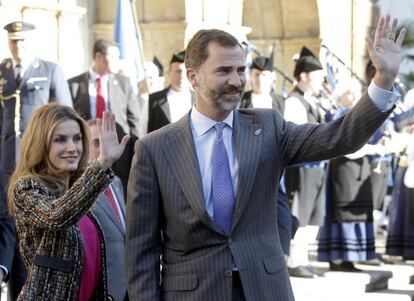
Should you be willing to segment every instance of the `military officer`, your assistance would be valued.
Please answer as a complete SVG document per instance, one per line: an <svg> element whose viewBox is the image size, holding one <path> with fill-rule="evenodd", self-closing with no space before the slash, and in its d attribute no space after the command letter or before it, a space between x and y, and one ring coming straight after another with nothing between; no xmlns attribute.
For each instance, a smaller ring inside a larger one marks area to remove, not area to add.
<svg viewBox="0 0 414 301"><path fill-rule="evenodd" d="M49 102L54 101L64 105L72 106L72 102L67 83L64 77L61 69L57 64L37 58L32 58L29 46L25 40L27 36L36 26L24 22L18 21L7 24L4 28L8 33L8 44L12 57L4 59L0 65L0 97L1 101L0 118L0 169L2 173L9 174L12 172L15 166L16 150L16 139L24 132L32 112L38 107Z"/></svg>

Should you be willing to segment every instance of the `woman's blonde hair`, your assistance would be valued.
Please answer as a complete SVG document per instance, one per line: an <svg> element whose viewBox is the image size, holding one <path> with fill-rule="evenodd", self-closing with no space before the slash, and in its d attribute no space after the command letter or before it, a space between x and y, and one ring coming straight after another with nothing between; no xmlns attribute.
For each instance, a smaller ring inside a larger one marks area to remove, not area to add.
<svg viewBox="0 0 414 301"><path fill-rule="evenodd" d="M35 110L32 116L21 140L19 154L19 159L15 171L11 176L8 183L8 191L9 210L13 213L14 203L13 191L16 183L21 177L32 177L42 182L50 188L57 196L61 196L66 190L66 185L60 180L58 176L61 171L56 167L52 165L49 159L49 152L53 133L57 125L66 120L75 120L79 125L81 131L83 150L77 170L72 173L71 178L71 183L75 180L82 174L86 167L89 156L89 128L86 123L75 110L69 107L51 103L42 106Z"/></svg>

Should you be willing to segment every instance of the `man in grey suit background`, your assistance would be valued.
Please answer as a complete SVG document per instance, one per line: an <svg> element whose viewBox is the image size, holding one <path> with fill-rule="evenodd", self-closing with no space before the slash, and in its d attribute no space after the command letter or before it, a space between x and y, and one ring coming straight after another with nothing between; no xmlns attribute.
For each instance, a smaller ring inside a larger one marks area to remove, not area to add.
<svg viewBox="0 0 414 301"><path fill-rule="evenodd" d="M127 300L127 294L125 270L125 202L123 192L122 184L119 178L115 177L108 187L100 194L91 210L92 213L99 223L102 229L104 238L106 255L107 278L108 294L116 301L120 301ZM89 159L92 161L98 158L100 151L100 144L96 122L95 120L88 120L91 135L90 138L91 145Z"/></svg>
<svg viewBox="0 0 414 301"><path fill-rule="evenodd" d="M133 145L139 135L140 123L140 115L142 108L142 104L139 97L133 93L133 89L129 78L120 74L116 73L119 68L119 59L120 53L117 44L110 41L100 39L94 42L92 53L93 62L89 70L68 80L70 90L73 100L73 108L86 120L100 118L103 111L107 109L112 111L116 117L118 137L122 137L126 134L131 136L123 154L113 165L114 173L121 179L125 192L128 181L129 172L133 153Z"/></svg>
<svg viewBox="0 0 414 301"><path fill-rule="evenodd" d="M148 135L136 143L128 188L126 254L128 294L131 300L294 300L277 228L277 184L285 167L296 163L326 159L354 151L363 145L390 113L398 96L392 86L399 69L400 52L404 31L395 42L396 21L391 27L389 16L381 19L373 42L368 43L369 53L378 71L369 91L345 117L324 125L310 124L298 125L288 122L275 110L263 109L236 110L245 84L245 66L242 48L234 37L220 30L200 30L190 41L186 50L187 77L196 91L196 103L191 112L178 121Z"/></svg>

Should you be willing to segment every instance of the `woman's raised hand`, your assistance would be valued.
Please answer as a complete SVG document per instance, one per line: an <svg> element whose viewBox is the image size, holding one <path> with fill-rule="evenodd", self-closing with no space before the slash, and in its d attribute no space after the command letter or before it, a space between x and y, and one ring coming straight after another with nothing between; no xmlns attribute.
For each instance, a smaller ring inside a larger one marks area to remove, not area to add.
<svg viewBox="0 0 414 301"><path fill-rule="evenodd" d="M121 142L119 144L115 123L115 115L109 111L105 111L103 114L102 119L97 118L97 125L100 144L100 154L98 160L102 165L104 169L108 168L121 156L130 137L126 135L123 137Z"/></svg>

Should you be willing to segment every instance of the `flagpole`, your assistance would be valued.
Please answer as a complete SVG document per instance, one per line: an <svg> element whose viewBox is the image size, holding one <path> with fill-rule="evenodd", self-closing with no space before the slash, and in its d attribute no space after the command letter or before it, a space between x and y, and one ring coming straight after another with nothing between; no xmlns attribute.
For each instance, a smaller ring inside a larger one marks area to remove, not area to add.
<svg viewBox="0 0 414 301"><path fill-rule="evenodd" d="M363 87L367 87L368 86L366 82L362 79L349 67L348 66L344 61L329 49L330 48L323 44L321 46L327 50L332 56L336 58L338 62L342 64L351 74L353 76L360 82Z"/></svg>
<svg viewBox="0 0 414 301"><path fill-rule="evenodd" d="M138 40L140 50L141 54L145 54L144 53L143 51L142 42L140 36L140 32L138 24L138 20L136 8L135 2L136 4L136 0L131 0L128 2L130 2L132 13L133 20L135 28L136 36L136 37ZM143 64L143 59L142 55L140 56L141 64L142 66ZM145 75L144 73L144 77L145 79ZM145 73L145 70L144 71Z"/></svg>

